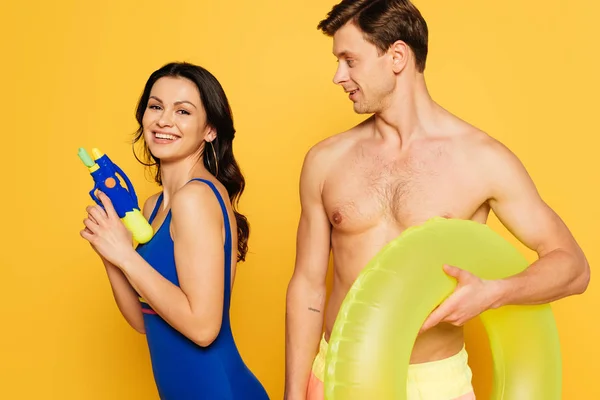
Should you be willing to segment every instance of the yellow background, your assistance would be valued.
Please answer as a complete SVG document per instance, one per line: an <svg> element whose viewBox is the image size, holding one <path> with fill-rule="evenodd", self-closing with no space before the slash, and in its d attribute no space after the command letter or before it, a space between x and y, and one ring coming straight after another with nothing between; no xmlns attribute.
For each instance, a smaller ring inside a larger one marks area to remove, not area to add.
<svg viewBox="0 0 600 400"><path fill-rule="evenodd" d="M2 143L0 147L2 227L1 256L0 399L157 399L144 338L128 327L114 304L103 267L88 245L79 236L93 181L77 157L77 147L100 147L128 173L142 199L157 190L132 155L128 142L135 128L134 109L148 75L166 62L184 60L204 65L220 79L232 103L238 134L234 149L248 181L241 207L252 225L249 260L239 268L232 307L234 333L244 359L265 385L273 399L281 398L283 387L285 290L293 268L296 224L299 212L297 189L302 158L309 147L320 139L348 128L363 118L354 114L348 98L331 81L337 64L331 54L331 40L314 29L335 1L153 1L43 1L32 2L4 1L0 9ZM594 0L546 1L507 0L502 2L421 0L417 2L430 27L430 52L426 76L433 97L445 107L504 142L522 159L548 203L564 218L587 253L592 269L600 260L597 244L599 159L598 96L600 92L598 47L600 7ZM594 272L588 293L556 303L554 308L560 331L564 361L564 399L600 399L596 367L600 357L598 311L599 291ZM491 377L489 352L481 326L475 321L467 329L477 392L486 399ZM493 219L491 225L508 237Z"/></svg>

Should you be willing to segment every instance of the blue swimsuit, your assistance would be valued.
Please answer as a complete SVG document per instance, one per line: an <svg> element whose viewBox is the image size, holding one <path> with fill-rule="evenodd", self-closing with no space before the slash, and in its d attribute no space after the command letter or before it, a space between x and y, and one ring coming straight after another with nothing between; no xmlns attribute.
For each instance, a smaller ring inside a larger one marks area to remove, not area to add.
<svg viewBox="0 0 600 400"><path fill-rule="evenodd" d="M232 235L226 206L219 192L212 182L201 179L192 179L204 182L213 190L221 206L225 226L224 303L221 329L216 339L208 347L201 347L176 330L158 315L144 300L140 298L153 372L161 400L197 400L201 399L214 400L268 400L268 396L262 385L247 367L239 354L232 334L229 315L232 249ZM137 250L142 257L164 277L174 284L179 286L174 257L174 244L169 231L171 212L169 211L165 220L148 243L138 246ZM163 197L162 192L148 222L152 223Z"/></svg>

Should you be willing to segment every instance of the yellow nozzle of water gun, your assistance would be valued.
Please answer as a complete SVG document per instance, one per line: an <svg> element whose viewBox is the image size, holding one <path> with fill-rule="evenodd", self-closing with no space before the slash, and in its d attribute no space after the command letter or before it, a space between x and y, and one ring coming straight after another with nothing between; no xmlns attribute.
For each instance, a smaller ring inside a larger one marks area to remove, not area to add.
<svg viewBox="0 0 600 400"><path fill-rule="evenodd" d="M144 217L142 213L137 209L126 212L126 213L122 220L124 224L132 233L134 240L138 243L142 244L148 242L152 237L154 233L152 227L149 223Z"/></svg>
<svg viewBox="0 0 600 400"><path fill-rule="evenodd" d="M95 148L92 149L92 154L95 160L97 160L104 155L99 149Z"/></svg>

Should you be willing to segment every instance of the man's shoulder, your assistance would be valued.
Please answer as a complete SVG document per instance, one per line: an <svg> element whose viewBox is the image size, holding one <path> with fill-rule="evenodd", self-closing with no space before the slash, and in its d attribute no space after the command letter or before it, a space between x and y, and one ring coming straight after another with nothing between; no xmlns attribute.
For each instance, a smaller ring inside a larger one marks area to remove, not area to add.
<svg viewBox="0 0 600 400"><path fill-rule="evenodd" d="M464 123L460 128L457 133L453 138L457 146L461 148L468 155L477 159L482 159L486 160L502 158L510 158L515 156L510 149L503 143L486 132L472 125Z"/></svg>
<svg viewBox="0 0 600 400"><path fill-rule="evenodd" d="M312 146L307 153L306 158L307 161L318 161L322 159L330 159L339 157L354 145L359 138L361 133L365 130L365 126L371 121L369 119L345 131L339 132L332 135L321 140Z"/></svg>
<svg viewBox="0 0 600 400"><path fill-rule="evenodd" d="M516 179L525 171L524 166L515 153L506 145L496 138L484 131L475 127L470 126L464 130L462 134L456 136L457 150L465 161L469 164L468 167L479 174L484 181L496 182L504 182Z"/></svg>
<svg viewBox="0 0 600 400"><path fill-rule="evenodd" d="M303 179L309 179L321 185L331 170L331 167L338 164L339 160L343 158L354 145L362 130L362 123L346 131L340 132L321 140L309 148L305 156L302 169L302 173Z"/></svg>

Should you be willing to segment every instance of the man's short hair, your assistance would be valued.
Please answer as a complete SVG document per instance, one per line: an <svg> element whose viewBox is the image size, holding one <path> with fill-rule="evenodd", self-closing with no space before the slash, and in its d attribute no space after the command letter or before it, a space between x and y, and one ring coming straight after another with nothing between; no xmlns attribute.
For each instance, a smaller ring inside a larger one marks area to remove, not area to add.
<svg viewBox="0 0 600 400"><path fill-rule="evenodd" d="M415 55L415 62L418 72L424 72L428 49L428 30L427 25L419 10L408 0L343 0L332 8L326 18L319 23L317 28L330 37L348 22L354 23L363 33L366 40L376 46L381 54L387 51L394 42L400 40L406 43Z"/></svg>

